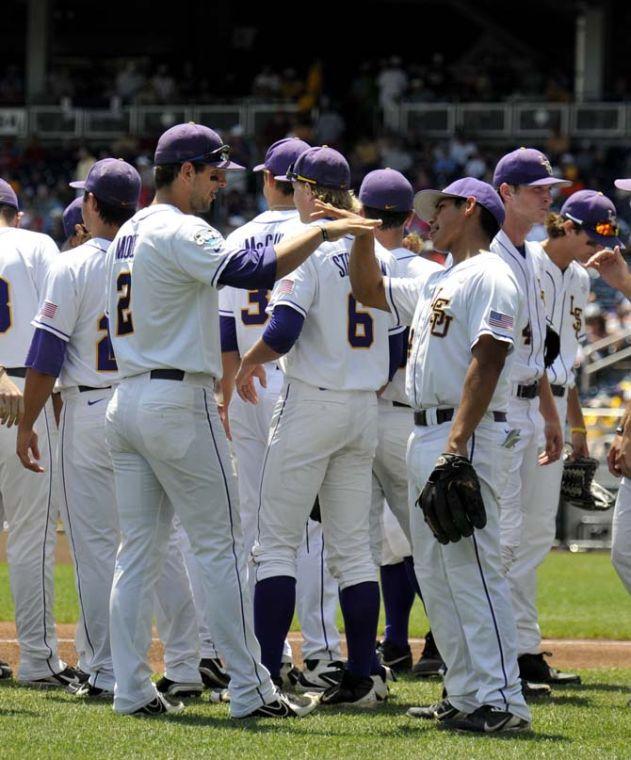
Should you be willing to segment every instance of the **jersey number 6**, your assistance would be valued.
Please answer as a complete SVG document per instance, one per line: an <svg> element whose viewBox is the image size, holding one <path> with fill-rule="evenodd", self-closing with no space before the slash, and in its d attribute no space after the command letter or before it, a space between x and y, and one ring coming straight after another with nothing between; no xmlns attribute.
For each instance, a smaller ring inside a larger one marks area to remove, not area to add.
<svg viewBox="0 0 631 760"><path fill-rule="evenodd" d="M120 295L119 296L117 308L117 318L116 335L121 336L133 333L133 325L130 307L131 293L131 274L129 270L125 270L118 275L117 282L117 291Z"/></svg>
<svg viewBox="0 0 631 760"><path fill-rule="evenodd" d="M368 312L358 310L356 300L353 296L349 294L348 301L348 320L347 335L349 344L354 348L358 348L365 349L370 347L374 341L373 326L373 320L371 316Z"/></svg>

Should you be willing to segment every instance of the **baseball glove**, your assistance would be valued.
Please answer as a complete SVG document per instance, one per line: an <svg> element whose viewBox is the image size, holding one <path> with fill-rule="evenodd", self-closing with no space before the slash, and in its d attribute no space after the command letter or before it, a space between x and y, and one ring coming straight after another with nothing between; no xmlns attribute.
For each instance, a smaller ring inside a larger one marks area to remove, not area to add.
<svg viewBox="0 0 631 760"><path fill-rule="evenodd" d="M573 459L566 457L564 462L561 486L561 496L570 505L590 511L603 511L612 507L615 500L614 496L605 488L597 483L593 479L599 465L599 461L591 457L584 457Z"/></svg>
<svg viewBox="0 0 631 760"><path fill-rule="evenodd" d="M439 458L422 492L417 501L417 505L423 510L424 518L437 540L442 544L457 542L463 537L472 536L474 528L484 528L486 524L486 513L481 495L479 481L474 468L466 457L450 453L443 453Z"/></svg>

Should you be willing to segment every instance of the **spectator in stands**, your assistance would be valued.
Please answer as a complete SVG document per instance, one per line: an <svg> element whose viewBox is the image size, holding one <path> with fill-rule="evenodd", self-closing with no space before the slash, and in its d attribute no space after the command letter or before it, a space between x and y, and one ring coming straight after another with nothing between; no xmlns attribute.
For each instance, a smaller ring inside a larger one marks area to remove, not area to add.
<svg viewBox="0 0 631 760"><path fill-rule="evenodd" d="M328 96L322 96L320 112L315 124L315 136L316 144L321 145L326 145L338 149L341 147L341 141L345 131L346 125L345 121L338 110L331 102Z"/></svg>
<svg viewBox="0 0 631 760"><path fill-rule="evenodd" d="M156 103L172 103L177 101L176 86L175 80L169 71L169 67L165 64L160 64L156 72L152 78L152 85L156 98Z"/></svg>
<svg viewBox="0 0 631 760"><path fill-rule="evenodd" d="M132 103L145 84L145 76L140 70L137 62L129 59L124 65L117 75L115 89L116 93L124 104L128 104Z"/></svg>
<svg viewBox="0 0 631 760"><path fill-rule="evenodd" d="M87 146L83 145L78 148L77 156L78 158L73 179L76 180L81 181L85 180L91 168L96 161L96 158L91 153Z"/></svg>
<svg viewBox="0 0 631 760"><path fill-rule="evenodd" d="M381 70L377 78L377 83L379 90L379 104L383 111L384 117L384 123L386 127L397 127L397 122L394 114L398 106L407 87L408 79L407 75L403 68L401 59L397 56L392 56L388 62Z"/></svg>
<svg viewBox="0 0 631 760"><path fill-rule="evenodd" d="M269 65L265 65L253 80L252 89L252 95L263 100L267 99L274 100L279 98L281 81L277 73L275 73Z"/></svg>

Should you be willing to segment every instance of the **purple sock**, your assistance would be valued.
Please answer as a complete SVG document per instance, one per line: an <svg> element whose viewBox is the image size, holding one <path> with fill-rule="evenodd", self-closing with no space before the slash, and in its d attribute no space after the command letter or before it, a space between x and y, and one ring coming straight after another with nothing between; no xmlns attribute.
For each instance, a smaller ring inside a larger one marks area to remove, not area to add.
<svg viewBox="0 0 631 760"><path fill-rule="evenodd" d="M369 676L377 666L375 648L380 600L379 595L379 586L377 582L365 582L347 587L339 592L340 603L344 619L348 652L347 670L355 675L364 677Z"/></svg>
<svg viewBox="0 0 631 760"><path fill-rule="evenodd" d="M404 561L396 564L380 566L381 586L386 619L385 640L399 647L404 648L408 646L408 629L410 614L415 597L415 590L410 580L406 565Z"/></svg>
<svg viewBox="0 0 631 760"><path fill-rule="evenodd" d="M269 671L273 678L279 678L284 642L290 628L294 612L296 582L295 578L287 576L278 576L265 579L256 583L254 598L254 615L255 633L260 644L262 662Z"/></svg>
<svg viewBox="0 0 631 760"><path fill-rule="evenodd" d="M410 556L404 557L403 561L405 565L408 575L409 580L413 587L415 591L418 595L421 600L423 599L419 583L415 573L414 566L413 558L410 554Z"/></svg>

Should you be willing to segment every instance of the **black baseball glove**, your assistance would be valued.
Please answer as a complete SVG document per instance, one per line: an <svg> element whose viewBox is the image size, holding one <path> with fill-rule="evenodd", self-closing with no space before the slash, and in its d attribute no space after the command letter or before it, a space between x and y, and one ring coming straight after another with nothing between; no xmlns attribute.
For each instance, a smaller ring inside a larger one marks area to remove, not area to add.
<svg viewBox="0 0 631 760"><path fill-rule="evenodd" d="M474 528L484 528L487 520L478 478L474 468L466 457L450 453L443 453L439 458L422 492L417 501L417 505L423 510L424 519L440 543L458 542L462 537L472 536Z"/></svg>
<svg viewBox="0 0 631 760"><path fill-rule="evenodd" d="M590 457L581 457L573 459L568 457L564 461L561 485L561 497L568 503L573 506L590 511L603 511L612 507L615 500L614 496L606 489L594 481L594 477L599 465L598 459Z"/></svg>

